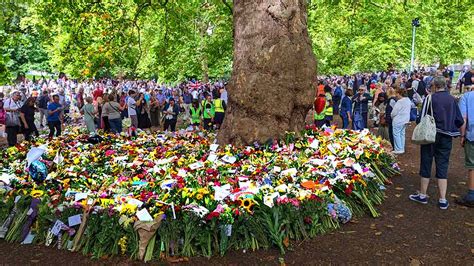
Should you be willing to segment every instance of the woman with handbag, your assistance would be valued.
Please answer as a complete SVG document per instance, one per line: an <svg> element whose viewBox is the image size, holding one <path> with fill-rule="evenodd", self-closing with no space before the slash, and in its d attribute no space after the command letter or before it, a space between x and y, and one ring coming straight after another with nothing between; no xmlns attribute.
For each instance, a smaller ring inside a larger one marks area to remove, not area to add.
<svg viewBox="0 0 474 266"><path fill-rule="evenodd" d="M438 207L443 210L448 209L449 204L446 198L449 161L452 148L452 138L460 136L459 128L465 123L459 107L454 97L450 95L446 88L446 79L442 77L435 77L432 82L432 95L428 96L423 104L422 114L426 116L430 116L434 118L436 130L436 136L426 144L421 145L420 167L421 185L419 192L409 196L410 200L423 204L428 204L428 198L427 191L430 180L433 158L435 159L436 171L436 177L438 181L439 196ZM413 140L417 137L414 132ZM423 122L424 121L420 121L420 126ZM418 126L414 129L417 131Z"/></svg>
<svg viewBox="0 0 474 266"><path fill-rule="evenodd" d="M96 129L96 121L95 123L97 113L93 104L93 98L91 97L87 97L86 100L86 104L81 108L81 112L84 116L84 121L86 125L87 129L89 133L95 133Z"/></svg>
<svg viewBox="0 0 474 266"><path fill-rule="evenodd" d="M6 112L6 129L8 145L11 146L15 146L17 143L17 136L20 131L20 120L19 116L21 105L22 107L21 99L21 95L18 91L14 91L9 99L5 100L4 105L4 109Z"/></svg>

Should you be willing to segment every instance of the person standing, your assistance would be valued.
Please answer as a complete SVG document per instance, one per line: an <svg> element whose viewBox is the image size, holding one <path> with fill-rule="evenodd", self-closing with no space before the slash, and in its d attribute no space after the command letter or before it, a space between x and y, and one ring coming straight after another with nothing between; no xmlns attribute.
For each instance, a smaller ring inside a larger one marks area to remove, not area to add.
<svg viewBox="0 0 474 266"><path fill-rule="evenodd" d="M385 121L387 125L389 138L389 139L393 149L395 145L394 143L393 128L391 113L397 101L396 93L394 89L390 87L387 91L387 103L385 111Z"/></svg>
<svg viewBox="0 0 474 266"><path fill-rule="evenodd" d="M200 127L201 123L202 114L202 110L199 104L198 100L193 100L193 102L190 108L191 119L191 126L192 126L194 130L196 130Z"/></svg>
<svg viewBox="0 0 474 266"><path fill-rule="evenodd" d="M51 140L56 132L56 137L60 136L61 134L62 112L62 107L59 103L60 99L58 95L53 95L53 102L49 103L48 106L48 118L47 118L49 130L50 130L49 137Z"/></svg>
<svg viewBox="0 0 474 266"><path fill-rule="evenodd" d="M24 138L28 141L31 141L31 135L34 134L37 138L39 135L39 133L37 129L34 121L35 117L35 113L37 110L35 106L35 98L31 97L29 97L25 102L21 108L20 111L20 116L22 124Z"/></svg>
<svg viewBox="0 0 474 266"><path fill-rule="evenodd" d="M331 89L328 85L325 89L326 104L324 112L325 117L324 120L325 120L324 124L328 127L330 127L332 123L334 113L332 97L331 93Z"/></svg>
<svg viewBox="0 0 474 266"><path fill-rule="evenodd" d="M340 106L343 95L342 86L341 87L341 82L342 81L338 80L336 86L334 90L333 101L333 106L334 114L337 115L339 114L339 106Z"/></svg>
<svg viewBox="0 0 474 266"><path fill-rule="evenodd" d="M149 107L150 107L150 115L151 127L157 128L160 124L160 116L161 110L160 105L156 97L156 93L154 90L151 95Z"/></svg>
<svg viewBox="0 0 474 266"><path fill-rule="evenodd" d="M205 99L202 104L203 116L203 126L205 130L211 130L213 126L214 115L215 111L214 106L211 99L211 95L209 94L207 94Z"/></svg>
<svg viewBox="0 0 474 266"><path fill-rule="evenodd" d="M151 124L148 113L148 107L147 102L146 102L144 93L140 93L139 96L138 100L136 102L137 110L136 108L137 114L138 124L138 128L145 130L146 129L150 129L151 125Z"/></svg>
<svg viewBox="0 0 474 266"><path fill-rule="evenodd" d="M227 106L228 103L228 93L224 85L220 90L220 99L224 101Z"/></svg>
<svg viewBox="0 0 474 266"><path fill-rule="evenodd" d="M353 96L352 101L354 104L354 113L353 128L356 130L361 130L368 127L368 103L371 98L370 94L368 93L365 85L360 85L358 88L358 93Z"/></svg>
<svg viewBox="0 0 474 266"><path fill-rule="evenodd" d="M182 97L183 97L184 116L184 120L188 120L190 115L190 107L192 103L193 97L187 88L185 91Z"/></svg>
<svg viewBox="0 0 474 266"><path fill-rule="evenodd" d="M38 102L38 106L40 114L40 127L42 127L45 125L44 121L45 121L48 115L48 113L47 106L50 101L50 100L47 89L46 91L45 89L40 97L39 96Z"/></svg>
<svg viewBox="0 0 474 266"><path fill-rule="evenodd" d="M170 128L171 132L175 132L176 131L176 127L177 119L179 112L179 106L175 103L175 99L174 98L170 98L168 103L165 106L163 110L163 114L165 117L163 130L166 131Z"/></svg>
<svg viewBox="0 0 474 266"><path fill-rule="evenodd" d="M404 89L399 89L396 91L398 100L393 107L391 114L393 131L394 145L394 149L393 154L403 154L405 151L405 137L406 127L410 120L411 101L408 97L407 91Z"/></svg>
<svg viewBox="0 0 474 266"><path fill-rule="evenodd" d="M108 102L104 103L103 108L103 113L107 113L108 118L108 122L110 129L111 132L117 134L122 132L122 125L121 112L123 109L117 101L116 103L116 98L114 94L110 94L109 96L108 94Z"/></svg>
<svg viewBox="0 0 474 266"><path fill-rule="evenodd" d="M100 111L101 123L101 127L106 133L110 132L109 113L110 109L105 109L104 107L108 104L109 100L109 94L104 92L102 100L100 103Z"/></svg>
<svg viewBox="0 0 474 266"><path fill-rule="evenodd" d="M216 129L220 129L221 126L223 122L225 116L226 104L221 98L217 98L213 100L215 114L214 119L214 123L216 127Z"/></svg>
<svg viewBox="0 0 474 266"><path fill-rule="evenodd" d="M353 93L352 89L348 88L345 92L345 96L342 98L340 112L339 112L343 122L342 127L344 129L350 129L350 124L352 121L352 100Z"/></svg>
<svg viewBox="0 0 474 266"><path fill-rule="evenodd" d="M465 154L465 166L468 171L468 191L466 195L456 200L456 203L465 206L470 207L474 207L474 92L470 87L466 87L466 91L460 100L459 106L460 106L461 113L464 119L464 124L461 128L461 144L464 148Z"/></svg>
<svg viewBox="0 0 474 266"><path fill-rule="evenodd" d="M428 199L427 190L430 181L433 157L435 159L436 171L436 177L438 181L439 196L438 207L443 210L448 209L449 204L446 198L448 170L450 156L452 148L452 138L457 137L461 135L459 129L465 123L459 107L454 97L450 95L446 88L446 81L444 77L435 77L432 82L432 87L431 103L432 109L428 106L428 113L434 117L436 124L436 138L435 143L423 145L421 145L420 168L421 183L419 192L409 196L410 200L423 204L428 204Z"/></svg>
<svg viewBox="0 0 474 266"><path fill-rule="evenodd" d="M136 92L133 90L129 90L128 94L129 94L128 98L126 99L126 103L128 107L128 114L131 120L131 126L136 129L137 127L138 129L138 121L136 107L136 102L134 98L136 96Z"/></svg>
<svg viewBox="0 0 474 266"><path fill-rule="evenodd" d="M96 129L96 127L95 118L97 113L94 105L93 104L93 98L91 97L86 97L85 101L87 102L83 105L83 106L80 111L84 116L84 121L86 125L87 129L90 134L95 133Z"/></svg>
<svg viewBox="0 0 474 266"><path fill-rule="evenodd" d="M9 99L5 100L4 105L4 109L6 112L6 127L7 141L9 146L15 146L17 143L17 136L20 130L20 109L22 105L21 99L21 95L18 91L14 91Z"/></svg>

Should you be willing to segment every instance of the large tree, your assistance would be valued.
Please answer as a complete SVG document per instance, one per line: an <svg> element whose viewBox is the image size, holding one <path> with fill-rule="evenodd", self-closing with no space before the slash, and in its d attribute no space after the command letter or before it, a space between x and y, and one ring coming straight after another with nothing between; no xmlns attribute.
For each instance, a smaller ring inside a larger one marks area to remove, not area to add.
<svg viewBox="0 0 474 266"><path fill-rule="evenodd" d="M264 142L270 139L281 136L287 131L299 131L304 125L304 119L314 99L314 92L312 86L316 73L316 61L312 50L307 28L307 19L306 0L235 0L233 14L234 26L234 53L233 70L229 90L229 106L223 126L218 136L219 143L249 144L255 141Z"/></svg>

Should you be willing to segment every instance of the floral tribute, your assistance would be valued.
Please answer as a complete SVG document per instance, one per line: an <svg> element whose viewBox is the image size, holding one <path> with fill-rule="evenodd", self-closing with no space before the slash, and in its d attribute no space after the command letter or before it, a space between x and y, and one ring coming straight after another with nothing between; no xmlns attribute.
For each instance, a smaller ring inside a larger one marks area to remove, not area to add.
<svg viewBox="0 0 474 266"><path fill-rule="evenodd" d="M0 237L10 242L35 243L84 253L95 258L122 255L147 261L156 258L223 255L230 249L252 250L275 247L284 253L292 242L305 239L332 230L349 221L353 215L368 213L375 217L379 215L375 207L383 201L385 186L390 183L389 178L397 174L399 169L393 157L385 150L382 142L367 131L350 131L332 128L321 130L308 127L300 134L289 133L284 139L270 143L245 147L221 146L214 144L214 134L183 132L173 135L140 133L135 137L107 135L92 138L72 128L64 136L50 141L40 140L5 149L1 152L0 175Z"/></svg>

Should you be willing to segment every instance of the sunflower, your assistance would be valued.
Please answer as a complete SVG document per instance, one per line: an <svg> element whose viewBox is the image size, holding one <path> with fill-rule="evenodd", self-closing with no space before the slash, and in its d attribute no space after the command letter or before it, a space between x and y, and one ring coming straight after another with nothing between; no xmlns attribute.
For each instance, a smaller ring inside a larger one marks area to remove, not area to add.
<svg viewBox="0 0 474 266"><path fill-rule="evenodd" d="M246 198L241 201L240 207L242 207L247 210L248 213L252 212L254 203L253 199L249 198Z"/></svg>

